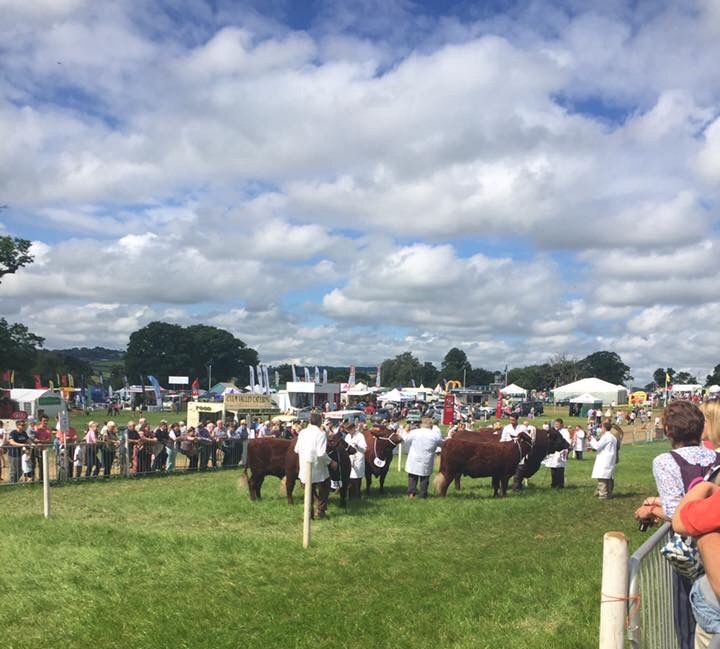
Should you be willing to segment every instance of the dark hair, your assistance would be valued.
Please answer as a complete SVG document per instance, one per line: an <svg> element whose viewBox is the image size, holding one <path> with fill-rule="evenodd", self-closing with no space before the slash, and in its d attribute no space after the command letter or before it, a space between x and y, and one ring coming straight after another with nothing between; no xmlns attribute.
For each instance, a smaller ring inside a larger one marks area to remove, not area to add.
<svg viewBox="0 0 720 649"><path fill-rule="evenodd" d="M320 426L322 423L322 415L319 411L315 410L311 412L310 416L309 421L311 425Z"/></svg>
<svg viewBox="0 0 720 649"><path fill-rule="evenodd" d="M700 440L703 432L705 420L704 415L696 405L689 401L677 400L669 404L664 410L663 419L665 433L672 441L673 447L696 446L700 444Z"/></svg>
<svg viewBox="0 0 720 649"><path fill-rule="evenodd" d="M612 428L612 423L608 418L601 423L601 428L602 426L603 430L610 431Z"/></svg>

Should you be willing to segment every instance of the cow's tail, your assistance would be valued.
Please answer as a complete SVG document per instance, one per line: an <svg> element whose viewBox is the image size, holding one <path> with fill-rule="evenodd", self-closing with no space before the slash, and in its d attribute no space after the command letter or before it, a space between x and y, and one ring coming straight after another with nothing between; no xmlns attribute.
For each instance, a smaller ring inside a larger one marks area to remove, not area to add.
<svg viewBox="0 0 720 649"><path fill-rule="evenodd" d="M237 488L238 492L244 492L249 490L249 482L247 472L247 467L245 467L244 471L239 477L237 481Z"/></svg>
<svg viewBox="0 0 720 649"><path fill-rule="evenodd" d="M444 495L446 488L446 479L443 473L439 471L433 480L433 487L436 493Z"/></svg>
<svg viewBox="0 0 720 649"><path fill-rule="evenodd" d="M284 476L279 484L279 492L281 496L284 496L286 493L287 478L288 477Z"/></svg>

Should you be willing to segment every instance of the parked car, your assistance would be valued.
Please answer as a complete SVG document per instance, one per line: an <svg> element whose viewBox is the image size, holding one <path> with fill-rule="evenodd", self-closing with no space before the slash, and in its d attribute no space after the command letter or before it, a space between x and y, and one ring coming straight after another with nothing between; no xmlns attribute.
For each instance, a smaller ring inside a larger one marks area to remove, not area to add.
<svg viewBox="0 0 720 649"><path fill-rule="evenodd" d="M542 401L526 401L518 403L514 408L512 412L516 412L520 416L525 417L530 414L531 409L534 409L535 416L543 415L544 411L544 406Z"/></svg>
<svg viewBox="0 0 720 649"><path fill-rule="evenodd" d="M422 412L418 409L409 410L405 418L407 423L420 423L422 416Z"/></svg>

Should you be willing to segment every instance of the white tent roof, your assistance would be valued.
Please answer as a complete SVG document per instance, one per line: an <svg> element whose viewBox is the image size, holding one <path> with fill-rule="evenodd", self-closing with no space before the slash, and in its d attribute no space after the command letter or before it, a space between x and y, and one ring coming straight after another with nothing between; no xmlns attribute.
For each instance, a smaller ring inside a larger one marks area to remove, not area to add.
<svg viewBox="0 0 720 649"><path fill-rule="evenodd" d="M508 395L527 395L527 390L513 383L501 389L501 393Z"/></svg>
<svg viewBox="0 0 720 649"><path fill-rule="evenodd" d="M585 393L581 395L570 400L571 403L582 403L580 404L593 403L598 401L602 402L602 399L594 396L588 393Z"/></svg>
<svg viewBox="0 0 720 649"><path fill-rule="evenodd" d="M701 390L702 386L698 384L673 384L671 392L695 392Z"/></svg>
<svg viewBox="0 0 720 649"><path fill-rule="evenodd" d="M440 385L441 384L437 384L433 391L435 393L443 393L444 391Z"/></svg>
<svg viewBox="0 0 720 649"><path fill-rule="evenodd" d="M581 394L588 393L592 394L600 392L608 392L612 391L617 392L622 387L597 378L586 378L558 387L553 390L556 396L563 394L570 393ZM623 385L622 389L625 389Z"/></svg>
<svg viewBox="0 0 720 649"><path fill-rule="evenodd" d="M20 402L30 402L35 400L48 394L52 396L62 396L45 389L34 389L14 388L10 390L10 398L15 401Z"/></svg>
<svg viewBox="0 0 720 649"><path fill-rule="evenodd" d="M390 390L391 391L378 396L378 400L383 401L395 401L400 402L402 399L402 393L397 389Z"/></svg>
<svg viewBox="0 0 720 649"><path fill-rule="evenodd" d="M347 395L352 396L364 396L371 393L367 385L361 382L360 382L355 385L351 387L347 390Z"/></svg>
<svg viewBox="0 0 720 649"><path fill-rule="evenodd" d="M720 385L714 384L715 385L711 385L708 389L709 392L713 393L720 392Z"/></svg>

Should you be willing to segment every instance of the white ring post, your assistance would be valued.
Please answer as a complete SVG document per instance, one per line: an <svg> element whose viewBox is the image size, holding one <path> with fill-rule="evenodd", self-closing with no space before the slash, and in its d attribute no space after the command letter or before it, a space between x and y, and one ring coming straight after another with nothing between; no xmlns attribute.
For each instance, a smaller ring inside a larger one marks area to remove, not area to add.
<svg viewBox="0 0 720 649"><path fill-rule="evenodd" d="M398 444L398 472L401 472L402 458L402 442L401 440Z"/></svg>
<svg viewBox="0 0 720 649"><path fill-rule="evenodd" d="M47 449L42 450L43 468L43 486L44 508L44 517L49 519L50 513L50 501L49 478L49 454Z"/></svg>
<svg viewBox="0 0 720 649"><path fill-rule="evenodd" d="M600 628L599 649L623 649L624 645L625 623L627 609L628 583L628 540L622 532L609 532L604 535L603 544L603 558L601 590Z"/></svg>
<svg viewBox="0 0 720 649"><path fill-rule="evenodd" d="M312 462L306 462L304 467L305 481L304 504L303 535L303 548L308 548L310 543L311 523L312 501Z"/></svg>

